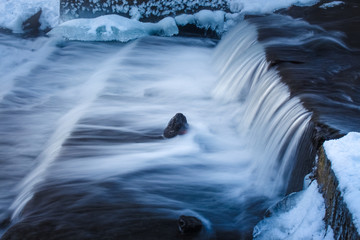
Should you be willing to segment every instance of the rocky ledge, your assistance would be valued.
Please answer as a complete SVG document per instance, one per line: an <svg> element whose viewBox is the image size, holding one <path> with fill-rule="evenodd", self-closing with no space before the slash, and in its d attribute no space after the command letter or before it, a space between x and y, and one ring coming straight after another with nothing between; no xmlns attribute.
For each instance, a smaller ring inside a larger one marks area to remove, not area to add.
<svg viewBox="0 0 360 240"><path fill-rule="evenodd" d="M333 229L335 239L360 239L360 236L355 225L354 225L352 213L349 210L338 187L339 186L339 182L335 175L335 174L331 167L331 163L327 156L323 147L320 147L318 154L318 158L316 170L316 178L318 182L320 190L324 198L326 209L325 219L325 223Z"/></svg>

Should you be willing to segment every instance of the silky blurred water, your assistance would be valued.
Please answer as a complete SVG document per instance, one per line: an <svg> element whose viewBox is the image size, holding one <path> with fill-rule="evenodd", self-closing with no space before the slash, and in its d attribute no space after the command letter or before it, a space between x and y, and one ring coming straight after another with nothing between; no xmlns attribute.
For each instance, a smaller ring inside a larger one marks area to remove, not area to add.
<svg viewBox="0 0 360 240"><path fill-rule="evenodd" d="M217 82L217 74L212 66L215 41L206 39L148 37L127 44L117 43L68 42L56 41L47 38L23 39L8 35L0 35L3 58L1 68L4 73L1 84L8 87L2 89L0 106L1 160L1 220L13 219L11 224L32 221L39 229L31 231L39 233L48 229L43 224L57 226L53 237L97 238L99 233L115 228L110 223L117 219L117 232L123 237L131 238L135 235L155 239L163 233L178 236L176 220L182 214L194 215L202 219L206 230L201 237L206 238L220 234L225 240L251 235L252 227L261 217L262 213L277 197L270 198L264 193L267 186L259 186L253 176L256 158L239 132L237 116L242 107L237 103L225 103L212 98L212 92ZM170 118L177 112L182 112L187 117L190 128L187 134L173 139L163 139L162 132ZM104 230L92 232L93 225ZM136 225L140 222L144 223L142 227Z"/></svg>

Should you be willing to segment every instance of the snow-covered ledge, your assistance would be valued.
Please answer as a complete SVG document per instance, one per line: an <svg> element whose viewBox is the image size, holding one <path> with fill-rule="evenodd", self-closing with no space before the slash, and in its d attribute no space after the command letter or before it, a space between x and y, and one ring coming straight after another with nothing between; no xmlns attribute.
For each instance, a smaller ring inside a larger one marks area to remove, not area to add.
<svg viewBox="0 0 360 240"><path fill-rule="evenodd" d="M360 239L360 190L360 133L350 133L339 139L326 141L320 149L318 154L317 173L317 180L325 201L326 209L325 222L333 229L335 239Z"/></svg>

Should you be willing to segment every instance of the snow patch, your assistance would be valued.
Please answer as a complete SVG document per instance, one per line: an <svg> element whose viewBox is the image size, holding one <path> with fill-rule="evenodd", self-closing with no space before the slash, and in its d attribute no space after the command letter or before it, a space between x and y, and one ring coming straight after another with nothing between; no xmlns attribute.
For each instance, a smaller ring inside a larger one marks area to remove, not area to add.
<svg viewBox="0 0 360 240"><path fill-rule="evenodd" d="M339 139L326 141L324 144L325 151L327 156L331 162L333 170L339 182L339 188L346 204L352 214L354 223L359 231L360 229L360 206L359 202L360 196L360 133L350 132L345 136Z"/></svg>
<svg viewBox="0 0 360 240"><path fill-rule="evenodd" d="M334 2L325 3L320 6L320 8L326 9L329 8L344 4L346 4L342 1L332 1Z"/></svg>
<svg viewBox="0 0 360 240"><path fill-rule="evenodd" d="M106 15L91 19L76 19L65 22L56 27L48 33L50 36L61 37L69 40L90 41L117 41L126 42L138 38L150 35L171 36L178 34L178 29L174 19L170 17L165 18L157 23L143 23L134 19L130 19L116 15Z"/></svg>
<svg viewBox="0 0 360 240"><path fill-rule="evenodd" d="M176 20L177 25L184 26L188 24L192 24L195 25L200 28L206 29L210 29L219 33L222 33L224 28L224 24L225 12L221 11L202 10L192 15L184 14L175 17L175 22Z"/></svg>
<svg viewBox="0 0 360 240"><path fill-rule="evenodd" d="M292 240L306 239L321 240L325 239L327 240L334 239L332 230L330 227L326 230L325 222L323 220L325 213L325 204L322 196L318 191L318 185L316 181L313 181L307 189L290 195L280 202L271 208L271 216L263 220L255 226L253 234L254 239L258 240L263 239L283 239Z"/></svg>
<svg viewBox="0 0 360 240"><path fill-rule="evenodd" d="M274 12L276 10L289 7L293 5L302 6L310 6L315 4L319 2L319 0L278 0L274 1L264 0L228 0L227 2L231 12L239 12L240 10L243 12L251 14L262 14Z"/></svg>

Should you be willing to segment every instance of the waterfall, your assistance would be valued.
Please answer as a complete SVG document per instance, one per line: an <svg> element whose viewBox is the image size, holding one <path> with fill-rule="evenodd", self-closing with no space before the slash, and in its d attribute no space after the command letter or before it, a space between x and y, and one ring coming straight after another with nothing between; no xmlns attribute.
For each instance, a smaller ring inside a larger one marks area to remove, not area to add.
<svg viewBox="0 0 360 240"><path fill-rule="evenodd" d="M217 47L214 57L214 63L219 74L219 81L213 92L213 97L225 103L239 103L239 110L233 113L237 123L237 131L248 141L248 147L254 151L253 175L256 185L263 185L268 195L283 193L287 187L296 159L297 152L301 144L302 137L308 128L311 115L302 105L299 99L291 96L288 88L281 80L276 69L270 67L267 61L264 47L257 40L257 30L255 26L243 21L223 38Z"/></svg>

